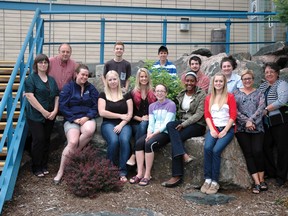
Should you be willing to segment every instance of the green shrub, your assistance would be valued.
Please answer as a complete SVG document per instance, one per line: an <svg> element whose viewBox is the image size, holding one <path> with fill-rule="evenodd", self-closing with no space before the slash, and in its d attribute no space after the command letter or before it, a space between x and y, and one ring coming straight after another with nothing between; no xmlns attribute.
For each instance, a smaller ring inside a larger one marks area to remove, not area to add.
<svg viewBox="0 0 288 216"><path fill-rule="evenodd" d="M64 178L66 181L70 191L77 196L84 197L95 197L100 192L120 191L123 187L123 183L119 181L119 172L118 168L112 165L110 161L106 159L101 156L96 148L91 146L88 146L81 151L77 151L70 157L65 169L65 174Z"/></svg>
<svg viewBox="0 0 288 216"><path fill-rule="evenodd" d="M150 60L146 60L144 64L144 67L148 69L150 71L152 83L154 88L157 84L164 84L168 89L168 93L167 97L172 100L174 101L176 100L176 96L180 93L179 92L183 90L183 86L178 76L172 76L164 69L161 70L153 68L152 67L154 63L154 61ZM133 89L135 85L135 77L131 75L130 80L131 89Z"/></svg>

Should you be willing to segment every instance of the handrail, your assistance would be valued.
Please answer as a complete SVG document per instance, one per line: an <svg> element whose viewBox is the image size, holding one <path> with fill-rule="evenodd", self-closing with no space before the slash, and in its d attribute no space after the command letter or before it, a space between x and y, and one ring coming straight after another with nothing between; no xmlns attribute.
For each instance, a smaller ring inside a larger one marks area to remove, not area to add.
<svg viewBox="0 0 288 216"><path fill-rule="evenodd" d="M26 37L15 64L0 104L0 119L6 107L7 111L7 119L6 124L0 144L0 153L2 150L4 145L7 144L7 155L0 179L0 215L2 212L4 202L11 199L13 194L24 148L28 129L26 124L25 109L26 100L23 96L25 78L28 71L32 72L33 55L41 50L43 45L43 27L44 21L40 18L41 11L37 9L33 18ZM15 97L12 96L12 87L19 69L20 71L20 84ZM21 103L20 112L15 129L13 127L13 117L19 101ZM25 52L28 52L26 63L24 63ZM35 38L32 36L35 30Z"/></svg>

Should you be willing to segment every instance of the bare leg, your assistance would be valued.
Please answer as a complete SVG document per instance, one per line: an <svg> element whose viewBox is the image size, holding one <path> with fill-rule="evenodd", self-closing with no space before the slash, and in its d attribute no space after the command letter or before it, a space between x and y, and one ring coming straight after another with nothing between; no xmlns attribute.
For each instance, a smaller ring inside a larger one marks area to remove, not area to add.
<svg viewBox="0 0 288 216"><path fill-rule="evenodd" d="M254 173L253 175L252 173L252 177L253 179L255 184L258 185L260 184L260 182L259 178L258 173Z"/></svg>
<svg viewBox="0 0 288 216"><path fill-rule="evenodd" d="M145 155L143 150L141 151L136 151L136 155L137 169L137 176L140 178L142 178L145 171L144 164L144 159Z"/></svg>
<svg viewBox="0 0 288 216"><path fill-rule="evenodd" d="M81 126L80 131L81 129L81 134L79 140L79 149L82 149L89 143L93 136L96 128L96 122L94 120L90 120L86 122Z"/></svg>
<svg viewBox="0 0 288 216"><path fill-rule="evenodd" d="M151 170L153 165L154 157L154 152L150 152L152 153L145 153L145 159L146 169L145 173L144 178L150 179L151 177Z"/></svg>
<svg viewBox="0 0 288 216"><path fill-rule="evenodd" d="M79 143L80 130L73 128L69 130L66 135L67 139L67 145L64 149L62 153L60 165L59 169L56 176L54 178L55 181L60 181L64 173L65 166L68 158L67 157L72 154L76 150Z"/></svg>

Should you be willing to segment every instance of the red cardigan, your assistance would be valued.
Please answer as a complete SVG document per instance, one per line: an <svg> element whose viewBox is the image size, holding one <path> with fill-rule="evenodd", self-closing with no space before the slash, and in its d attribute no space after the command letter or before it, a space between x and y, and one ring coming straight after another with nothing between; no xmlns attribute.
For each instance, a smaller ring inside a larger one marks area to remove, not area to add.
<svg viewBox="0 0 288 216"><path fill-rule="evenodd" d="M235 123L235 121L237 117L237 107L235 99L233 94L229 93L228 94L228 98L227 103L229 107L229 111L230 119L233 119ZM219 132L214 124L209 108L209 105L211 94L210 94L206 96L205 100L204 111L204 115L205 119L209 118L211 120L213 127L218 134ZM236 128L235 129L236 131Z"/></svg>

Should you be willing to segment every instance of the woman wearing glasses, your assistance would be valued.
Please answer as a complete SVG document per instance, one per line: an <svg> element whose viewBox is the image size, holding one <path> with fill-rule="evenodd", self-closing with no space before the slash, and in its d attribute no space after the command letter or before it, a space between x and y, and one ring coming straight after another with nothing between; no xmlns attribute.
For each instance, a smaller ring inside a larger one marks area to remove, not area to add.
<svg viewBox="0 0 288 216"><path fill-rule="evenodd" d="M48 167L48 161L50 141L50 137L58 110L59 93L58 88L56 82L52 77L48 75L49 65L49 60L47 56L43 54L38 54L35 59L33 66L33 73L31 73L25 81L25 95L28 101L26 105L26 114L27 122L29 126L32 136L33 141L32 142L31 152L32 160L32 171L35 176L41 178L45 175L49 174Z"/></svg>
<svg viewBox="0 0 288 216"><path fill-rule="evenodd" d="M237 118L236 123L237 129L236 136L239 144L243 152L247 165L249 172L252 176L254 183L252 190L252 193L259 194L261 190L267 190L267 185L264 180L264 153L263 149L264 135L264 129L263 125L262 120L263 111L265 106L264 99L264 94L260 90L253 87L254 83L254 74L252 70L244 70L241 75L241 79L243 83L244 87L236 90L234 92L235 99L237 104Z"/></svg>
<svg viewBox="0 0 288 216"><path fill-rule="evenodd" d="M167 94L167 87L162 84L158 84L155 88L155 93L157 101L149 105L149 121L148 125L147 134L138 139L135 147L136 153L137 171L137 175L131 178L130 181L131 184L139 184L140 186L144 186L148 185L151 177L151 171L153 163L154 157L154 151L165 145L169 142L169 136L167 132L166 126L168 122L175 120L176 112L176 106L174 102L166 98Z"/></svg>

